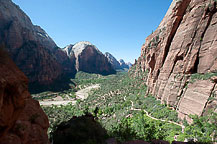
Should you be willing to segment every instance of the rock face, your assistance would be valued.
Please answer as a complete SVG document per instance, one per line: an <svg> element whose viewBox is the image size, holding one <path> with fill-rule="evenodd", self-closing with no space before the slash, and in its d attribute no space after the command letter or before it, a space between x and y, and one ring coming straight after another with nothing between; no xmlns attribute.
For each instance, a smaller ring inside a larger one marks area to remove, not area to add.
<svg viewBox="0 0 217 144"><path fill-rule="evenodd" d="M48 118L40 107L39 102L32 99L28 90L28 84L27 86L28 81L26 76L22 73L12 61L7 54L8 53L3 52L1 48L0 49L0 107L0 143L3 144L30 144L28 143L35 144L45 144L49 143L47 134L47 130L49 126Z"/></svg>
<svg viewBox="0 0 217 144"><path fill-rule="evenodd" d="M131 68L133 64L131 62L127 62L129 63L125 63L127 64L129 68Z"/></svg>
<svg viewBox="0 0 217 144"><path fill-rule="evenodd" d="M125 63L126 62L122 59L120 59L119 62L122 69L126 68L127 69L131 68L129 66L129 64Z"/></svg>
<svg viewBox="0 0 217 144"><path fill-rule="evenodd" d="M118 70L119 69L126 69L124 68L129 69L132 65L130 62L126 63L125 63L123 59L120 59L120 61L116 61L118 60L111 54L107 52L106 51L105 55L108 60L112 65L114 69Z"/></svg>
<svg viewBox="0 0 217 144"><path fill-rule="evenodd" d="M146 42L142 47L141 54L134 67L136 67L136 74L149 72L145 79L149 89L148 93L153 95L165 103L175 108L179 112L179 116L182 118L190 114L202 115L204 110L208 107L213 107L216 102L216 88L216 81L206 78L189 83L189 82L193 75L199 74L203 77L212 73L216 76L217 68L217 12L216 1L212 0L173 0L173 1L166 15L154 33L147 37ZM209 99L213 97L211 102Z"/></svg>
<svg viewBox="0 0 217 144"><path fill-rule="evenodd" d="M121 67L119 61L117 61L117 60L113 55L108 52L106 52L105 55L109 62L110 62L114 69L121 69Z"/></svg>
<svg viewBox="0 0 217 144"><path fill-rule="evenodd" d="M94 45L89 42L85 41L81 41L83 42L79 42L74 45L70 45L64 48L63 51L65 51L68 56L73 59L74 57L76 62L75 66L77 71L82 71L90 73L96 73L104 75L113 74L115 73L115 71L111 65L108 61L108 60Z"/></svg>
<svg viewBox="0 0 217 144"><path fill-rule="evenodd" d="M53 83L56 79L65 74L71 73L70 74L74 75L76 71L74 65L74 61L68 58L66 54L59 48L56 45L52 39L48 35L45 31L38 26L34 26L28 16L16 5L10 0L0 0L0 44L4 44L13 60L20 69L29 79L30 83L34 83L46 85Z"/></svg>

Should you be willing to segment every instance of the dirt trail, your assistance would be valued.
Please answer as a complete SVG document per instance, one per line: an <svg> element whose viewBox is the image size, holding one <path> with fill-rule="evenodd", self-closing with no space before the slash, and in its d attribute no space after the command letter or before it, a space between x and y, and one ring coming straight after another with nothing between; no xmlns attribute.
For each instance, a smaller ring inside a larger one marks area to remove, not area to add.
<svg viewBox="0 0 217 144"><path fill-rule="evenodd" d="M182 127L182 134L184 132L185 126L181 124L175 122L162 119L160 119L153 117L145 110L143 110L145 112L146 116L147 116L152 119L155 120L159 120L160 121L169 123L174 124L178 126ZM141 110L143 109L139 109L131 108L131 110L136 111L143 111Z"/></svg>
<svg viewBox="0 0 217 144"><path fill-rule="evenodd" d="M57 105L66 105L70 103L74 104L73 105L77 102L76 101L75 99L71 99L67 100L51 100L43 101L39 101L40 105L46 106ZM86 99L88 97L88 93L93 89L96 89L100 87L100 85L98 84L94 85L93 85L80 90L76 92L76 98L82 100Z"/></svg>
<svg viewBox="0 0 217 144"><path fill-rule="evenodd" d="M159 120L159 121L171 123L181 127L182 129L182 133L184 133L185 126L181 124L177 123L173 121L169 121L162 119L158 119L154 117L153 117L145 110L143 110L145 112L146 116L147 116L152 119L155 120ZM132 105L131 110L136 111L143 111L141 110L143 109L138 109L134 108L134 104L133 101L130 100ZM125 102L126 101L126 97L124 97Z"/></svg>

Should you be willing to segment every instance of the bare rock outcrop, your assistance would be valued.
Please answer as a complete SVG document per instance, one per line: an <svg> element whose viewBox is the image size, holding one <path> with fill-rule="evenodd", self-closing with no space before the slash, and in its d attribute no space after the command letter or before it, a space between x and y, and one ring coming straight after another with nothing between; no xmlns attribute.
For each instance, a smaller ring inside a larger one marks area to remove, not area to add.
<svg viewBox="0 0 217 144"><path fill-rule="evenodd" d="M0 106L0 144L16 144L45 144L49 143L48 139L47 130L49 126L48 118L47 117L41 108L38 101L32 99L30 94L28 91L28 79L18 68L9 57L6 52L4 52L0 48Z"/></svg>
<svg viewBox="0 0 217 144"><path fill-rule="evenodd" d="M186 118L187 120L187 117L181 117L183 116L192 114L193 115L197 115L201 116L203 114L203 110L204 110L214 89L215 83L212 82L208 80L199 80L189 85L184 95L180 100L180 102L178 106L179 110L179 117L183 118L182 119Z"/></svg>
<svg viewBox="0 0 217 144"><path fill-rule="evenodd" d="M110 62L114 69L118 70L123 69L121 70L128 69L133 65L129 62L127 63L122 59L121 58L118 62L117 60L113 55L108 52L106 52L105 55L109 62Z"/></svg>
<svg viewBox="0 0 217 144"><path fill-rule="evenodd" d="M130 63L126 63L123 59L120 59L119 62L122 69L126 69L124 68L129 69L131 64Z"/></svg>
<svg viewBox="0 0 217 144"><path fill-rule="evenodd" d="M166 15L154 33L147 37L146 42L142 47L141 54L134 67L136 67L136 74L149 73L145 79L148 86L148 93L153 95L165 103L175 108L179 112L181 117L192 114L202 115L204 110L209 106L213 108L216 100L215 97L211 105L209 100L213 93L216 93L214 88L216 85L216 81L213 81L209 78L205 78L199 81L195 81L192 83L189 82L193 74L201 74L202 78L210 74L217 75L217 36L216 38L217 30L217 2L213 0L173 0L173 1Z"/></svg>
<svg viewBox="0 0 217 144"><path fill-rule="evenodd" d="M120 64L118 60L117 62L117 60L113 55L108 52L106 52L105 55L109 62L110 62L114 69L121 69L121 65Z"/></svg>
<svg viewBox="0 0 217 144"><path fill-rule="evenodd" d="M48 35L43 29L38 26L33 25L31 21L27 15L16 5L10 0L0 0L0 44L4 44L8 51L11 57L15 63L24 73L29 79L30 83L36 84L49 85L61 76L66 74L70 74L74 75L76 72L72 59L68 58L66 54L62 51Z"/></svg>
<svg viewBox="0 0 217 144"><path fill-rule="evenodd" d="M90 73L95 73L104 75L113 74L116 72L103 53L98 50L94 45L89 42L85 41L81 41L83 42L79 42L74 45L70 45L66 47L63 49L70 58L75 58L76 63L75 66L77 71L82 71Z"/></svg>

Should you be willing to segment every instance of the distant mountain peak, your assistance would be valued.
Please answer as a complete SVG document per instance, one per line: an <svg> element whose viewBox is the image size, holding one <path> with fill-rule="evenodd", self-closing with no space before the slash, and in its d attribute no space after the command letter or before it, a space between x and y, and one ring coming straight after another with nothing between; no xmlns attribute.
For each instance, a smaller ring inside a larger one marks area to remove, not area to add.
<svg viewBox="0 0 217 144"><path fill-rule="evenodd" d="M91 42L87 41L80 41L82 42L78 42L73 45L72 44L67 46L63 49L70 58L75 58L76 64L76 70L78 71L82 71L86 72L103 74L104 75L111 74L115 73L115 71L111 65L108 60L102 52L94 45Z"/></svg>
<svg viewBox="0 0 217 144"><path fill-rule="evenodd" d="M69 51L74 53L76 57L80 54L81 54L83 50L87 48L89 46L90 46L95 49L99 52L101 53L97 47L90 42L88 41L82 41L78 42L73 45L71 44L65 47L64 49L66 52L68 56L70 54Z"/></svg>
<svg viewBox="0 0 217 144"><path fill-rule="evenodd" d="M81 41L74 44L77 45L81 45L83 44L88 45L93 45L91 42L87 41Z"/></svg>
<svg viewBox="0 0 217 144"><path fill-rule="evenodd" d="M120 63L124 63L126 62L122 59L120 59L119 61Z"/></svg>
<svg viewBox="0 0 217 144"><path fill-rule="evenodd" d="M5 44L5 47L16 64L25 74L29 79L30 85L30 90L34 86L38 85L42 85L49 86L55 83L56 80L63 76L70 74L74 75L76 71L72 61L67 57L65 53L61 51L56 44L48 34L39 26L33 25L30 18L21 10L19 6L15 4L10 0L0 0L0 44Z"/></svg>
<svg viewBox="0 0 217 144"><path fill-rule="evenodd" d="M105 56L111 64L112 65L114 69L121 69L121 68L120 64L114 56L108 52L107 53L106 51Z"/></svg>
<svg viewBox="0 0 217 144"><path fill-rule="evenodd" d="M117 70L118 69L126 69L124 68L129 69L132 65L130 62L126 63L125 62L123 59L121 59L118 61L113 55L108 52L106 52L105 55L110 63L112 64L113 68Z"/></svg>

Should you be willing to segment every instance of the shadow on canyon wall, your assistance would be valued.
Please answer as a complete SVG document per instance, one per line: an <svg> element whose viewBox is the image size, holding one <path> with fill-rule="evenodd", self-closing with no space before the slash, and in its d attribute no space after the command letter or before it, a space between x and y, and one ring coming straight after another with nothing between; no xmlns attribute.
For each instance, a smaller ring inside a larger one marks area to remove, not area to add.
<svg viewBox="0 0 217 144"><path fill-rule="evenodd" d="M68 90L74 87L76 87L76 84L70 79L74 79L76 77L73 75L68 74L68 75L59 76L54 82L48 85L40 85L40 84L36 82L34 83L30 83L29 86L29 90L31 94L34 94L47 91L57 92L61 92L65 90Z"/></svg>

